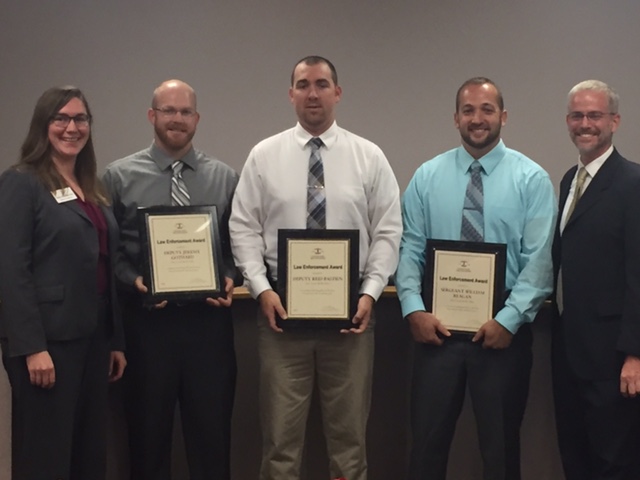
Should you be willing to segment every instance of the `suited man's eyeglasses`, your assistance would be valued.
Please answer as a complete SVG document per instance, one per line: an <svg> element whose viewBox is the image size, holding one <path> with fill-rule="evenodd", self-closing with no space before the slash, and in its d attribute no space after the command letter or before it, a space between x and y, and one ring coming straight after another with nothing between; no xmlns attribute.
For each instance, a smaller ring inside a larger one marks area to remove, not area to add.
<svg viewBox="0 0 640 480"><path fill-rule="evenodd" d="M572 122L578 123L582 122L585 117L592 122L597 122L601 120L608 115L614 115L614 113L606 112L595 111L591 111L586 113L574 111L568 114L568 119Z"/></svg>

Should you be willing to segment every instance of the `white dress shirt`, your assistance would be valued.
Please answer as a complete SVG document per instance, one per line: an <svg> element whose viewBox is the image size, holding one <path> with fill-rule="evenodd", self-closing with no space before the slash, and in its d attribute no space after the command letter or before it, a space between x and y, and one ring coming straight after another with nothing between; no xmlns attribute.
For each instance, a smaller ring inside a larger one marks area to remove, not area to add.
<svg viewBox="0 0 640 480"><path fill-rule="evenodd" d="M397 266L399 245L402 229L398 184L391 168L381 149L371 142L341 128L335 123L320 136L324 145L319 151L323 161L326 198L326 229L357 229L360 233L360 256L359 271L362 282L360 290L377 300ZM230 222L231 242L235 261L247 281L251 295L255 298L270 287L265 262L274 281L277 274L277 229L305 229L307 218L307 183L311 135L298 125L260 142L251 151L242 172L233 201Z"/></svg>

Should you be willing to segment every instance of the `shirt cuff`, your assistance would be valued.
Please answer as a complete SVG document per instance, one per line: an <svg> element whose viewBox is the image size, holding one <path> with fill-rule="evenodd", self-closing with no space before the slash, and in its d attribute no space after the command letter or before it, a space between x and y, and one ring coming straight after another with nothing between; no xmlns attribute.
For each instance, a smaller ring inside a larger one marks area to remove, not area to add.
<svg viewBox="0 0 640 480"><path fill-rule="evenodd" d="M504 327L511 333L515 335L522 324L524 323L517 311L512 307L506 306L498 312L495 317L495 320Z"/></svg>
<svg viewBox="0 0 640 480"><path fill-rule="evenodd" d="M376 301L378 300L384 289L385 285L383 285L373 279L369 278L370 279L364 279L360 288L359 294L366 294L372 297Z"/></svg>
<svg viewBox="0 0 640 480"><path fill-rule="evenodd" d="M405 319L409 314L410 314L416 311L426 311L424 303L420 295L412 295L401 301L402 314Z"/></svg>
<svg viewBox="0 0 640 480"><path fill-rule="evenodd" d="M272 287L268 280L266 276L259 276L248 281L248 285L249 291L251 295L256 300L260 294L264 291L272 289Z"/></svg>

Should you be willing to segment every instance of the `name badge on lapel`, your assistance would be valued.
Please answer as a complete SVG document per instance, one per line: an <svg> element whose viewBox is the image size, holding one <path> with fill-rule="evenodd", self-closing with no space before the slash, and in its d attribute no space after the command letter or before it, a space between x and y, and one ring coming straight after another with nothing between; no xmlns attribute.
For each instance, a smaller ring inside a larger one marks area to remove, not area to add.
<svg viewBox="0 0 640 480"><path fill-rule="evenodd" d="M57 190L50 192L58 203L64 203L73 200L77 199L77 197L73 190L69 187Z"/></svg>

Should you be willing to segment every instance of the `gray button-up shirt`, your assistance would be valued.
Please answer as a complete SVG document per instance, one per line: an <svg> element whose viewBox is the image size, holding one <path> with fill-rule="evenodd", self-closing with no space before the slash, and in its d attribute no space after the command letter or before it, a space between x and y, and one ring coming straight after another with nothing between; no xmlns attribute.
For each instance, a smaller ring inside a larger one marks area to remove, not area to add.
<svg viewBox="0 0 640 480"><path fill-rule="evenodd" d="M172 205L170 195L172 174L171 165L174 160L153 142L151 147L111 163L106 170L103 180L113 203L113 210L120 228L120 244L115 266L115 274L120 283L124 286L132 288L136 277L141 275L141 261L137 214L137 209L141 207L162 206ZM230 249L228 226L232 197L238 182L238 174L229 166L192 148L181 160L186 164L183 170L182 175L191 199L191 205L216 205L217 209L221 243L225 268L225 275L235 279L235 269Z"/></svg>

